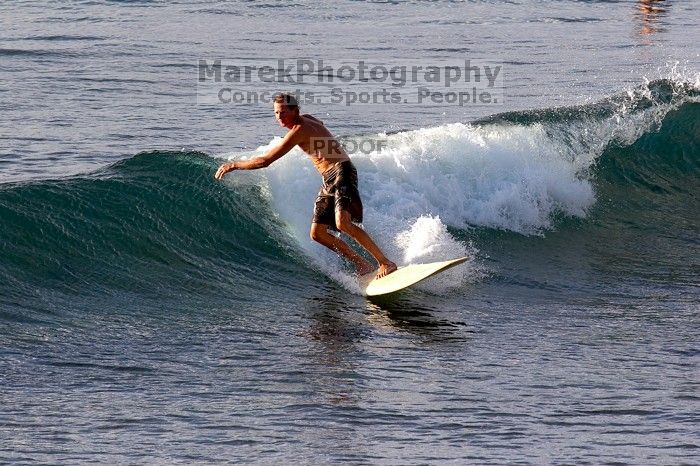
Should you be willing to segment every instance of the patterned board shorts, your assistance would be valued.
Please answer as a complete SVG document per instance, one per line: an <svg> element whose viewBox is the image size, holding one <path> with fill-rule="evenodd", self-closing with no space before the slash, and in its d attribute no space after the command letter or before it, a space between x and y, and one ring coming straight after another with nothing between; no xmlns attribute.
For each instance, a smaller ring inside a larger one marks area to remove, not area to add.
<svg viewBox="0 0 700 466"><path fill-rule="evenodd" d="M345 210L349 212L353 222L362 223L363 208L359 193L357 172L351 161L338 162L322 174L323 182L315 203L312 223L327 225L336 231L335 215L336 211Z"/></svg>

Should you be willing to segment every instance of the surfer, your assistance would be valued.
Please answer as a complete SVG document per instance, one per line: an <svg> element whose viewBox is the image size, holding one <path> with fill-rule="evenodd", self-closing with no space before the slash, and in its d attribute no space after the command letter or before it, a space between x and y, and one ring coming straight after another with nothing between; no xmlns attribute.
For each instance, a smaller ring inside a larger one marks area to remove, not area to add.
<svg viewBox="0 0 700 466"><path fill-rule="evenodd" d="M397 270L396 264L388 259L367 233L355 223L362 223L363 209L358 189L357 172L348 155L320 120L308 114L300 114L298 103L294 96L287 94L277 94L273 103L275 116L281 126L289 129L282 142L262 156L243 161L235 161L222 164L217 171L215 177L219 181L229 172L235 170L247 170L264 168L283 156L297 145L308 154L322 178L322 186L315 202L310 234L312 239L340 254L355 265L358 276L370 273L374 268L371 264L356 252L343 240L330 233L329 229L343 232L352 238L371 254L378 263L377 279Z"/></svg>

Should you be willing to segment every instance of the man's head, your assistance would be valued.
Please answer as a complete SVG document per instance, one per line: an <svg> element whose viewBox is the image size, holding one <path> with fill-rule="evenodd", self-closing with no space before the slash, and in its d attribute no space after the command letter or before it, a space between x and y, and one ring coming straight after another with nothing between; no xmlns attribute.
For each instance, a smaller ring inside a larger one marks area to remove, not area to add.
<svg viewBox="0 0 700 466"><path fill-rule="evenodd" d="M299 108L297 100L292 94L280 93L275 96L273 103L275 116L281 126L291 128L296 122L299 116Z"/></svg>

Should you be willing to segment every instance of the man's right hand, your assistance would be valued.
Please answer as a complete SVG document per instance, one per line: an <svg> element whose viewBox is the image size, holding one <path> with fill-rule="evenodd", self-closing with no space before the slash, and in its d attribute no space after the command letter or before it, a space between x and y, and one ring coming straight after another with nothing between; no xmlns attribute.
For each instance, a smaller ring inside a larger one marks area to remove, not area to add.
<svg viewBox="0 0 700 466"><path fill-rule="evenodd" d="M228 162L230 163L225 163L220 166L217 171L214 177L218 180L222 180L226 173L228 173L228 172L236 169L235 164L235 162Z"/></svg>

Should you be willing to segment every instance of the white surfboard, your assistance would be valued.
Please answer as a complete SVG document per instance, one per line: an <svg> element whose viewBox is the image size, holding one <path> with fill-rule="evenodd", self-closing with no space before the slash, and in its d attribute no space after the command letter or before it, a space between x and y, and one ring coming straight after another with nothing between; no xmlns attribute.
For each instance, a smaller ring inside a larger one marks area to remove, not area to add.
<svg viewBox="0 0 700 466"><path fill-rule="evenodd" d="M413 264L401 267L392 273L379 279L375 279L376 271L359 277L359 283L366 296L376 296L391 293L413 285L427 278L466 261L467 257L458 258L446 261L421 264Z"/></svg>

